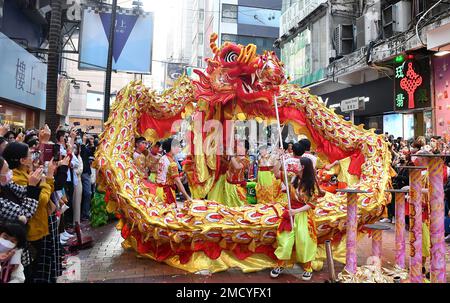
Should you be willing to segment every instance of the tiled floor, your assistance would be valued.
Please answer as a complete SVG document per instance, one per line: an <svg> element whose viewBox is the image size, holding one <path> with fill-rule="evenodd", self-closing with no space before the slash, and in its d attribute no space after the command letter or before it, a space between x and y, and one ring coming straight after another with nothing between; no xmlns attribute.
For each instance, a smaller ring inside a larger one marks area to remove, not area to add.
<svg viewBox="0 0 450 303"><path fill-rule="evenodd" d="M165 283L180 282L203 283L237 283L254 282L277 283L303 283L300 277L302 270L297 266L274 280L269 277L269 270L245 274L238 270L231 270L210 275L192 274L146 258L136 257L136 253L131 250L124 250L121 246L122 239L119 232L115 228L115 223L110 224L96 229L87 229L86 233L92 235L95 241L94 248L81 251L76 255L70 257L65 275L59 278L59 282L63 283L74 282L102 282L123 283L144 282L148 283L155 282ZM394 262L394 230L384 231L383 242L383 262L385 267L391 267ZM371 240L365 236L358 244L358 264L364 264L371 251ZM326 264L323 271L314 273L312 282L323 282L328 279L328 274ZM450 245L447 243L447 270L448 282L450 282ZM337 274L343 269L343 264L335 263Z"/></svg>

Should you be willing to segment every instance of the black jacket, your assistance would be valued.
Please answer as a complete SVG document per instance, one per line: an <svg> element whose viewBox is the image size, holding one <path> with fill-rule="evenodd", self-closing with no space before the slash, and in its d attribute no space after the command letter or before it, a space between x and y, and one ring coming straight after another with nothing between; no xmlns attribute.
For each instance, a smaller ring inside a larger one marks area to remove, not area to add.
<svg viewBox="0 0 450 303"><path fill-rule="evenodd" d="M94 151L95 153L94 147L91 147L84 144L81 145L80 155L82 159L83 163L83 170L82 174L86 174L91 175L92 171L91 173L90 157L94 157Z"/></svg>

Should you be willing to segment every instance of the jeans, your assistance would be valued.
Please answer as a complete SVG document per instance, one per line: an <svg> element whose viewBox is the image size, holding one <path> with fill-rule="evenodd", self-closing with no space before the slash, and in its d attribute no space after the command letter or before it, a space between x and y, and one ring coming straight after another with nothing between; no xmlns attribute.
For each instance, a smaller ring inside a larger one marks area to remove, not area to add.
<svg viewBox="0 0 450 303"><path fill-rule="evenodd" d="M82 189L82 199L81 214L81 218L89 218L90 216L91 195L91 178L89 174L85 173L81 175Z"/></svg>

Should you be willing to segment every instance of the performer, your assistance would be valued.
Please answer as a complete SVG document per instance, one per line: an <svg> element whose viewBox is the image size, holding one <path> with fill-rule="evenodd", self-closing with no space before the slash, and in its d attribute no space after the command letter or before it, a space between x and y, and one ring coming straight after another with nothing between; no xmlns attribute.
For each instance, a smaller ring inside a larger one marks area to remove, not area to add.
<svg viewBox="0 0 450 303"><path fill-rule="evenodd" d="M158 163L158 167L156 179L157 188L156 193L159 198L163 201L168 204L176 203L175 188L177 188L185 197L187 201L192 201L191 197L187 193L182 183L181 182L178 169L178 165L174 159L174 156L179 153L181 148L179 142L175 139L170 138L163 142L162 146L165 153L161 158Z"/></svg>
<svg viewBox="0 0 450 303"><path fill-rule="evenodd" d="M229 161L227 160L227 156L221 154L220 159L220 167L219 176L212 188L208 194L208 199L211 200L218 202L223 204L225 201L225 185L227 174L227 172L229 168Z"/></svg>
<svg viewBox="0 0 450 303"><path fill-rule="evenodd" d="M161 147L161 143L160 142L156 142L152 147L149 154L146 159L147 167L149 171L149 181L156 183L156 178L158 167L158 163L160 159L162 156L160 152Z"/></svg>
<svg viewBox="0 0 450 303"><path fill-rule="evenodd" d="M245 143L239 140L236 145L237 155L230 158L230 163L226 175L224 204L231 207L237 207L245 205L247 200L247 193L245 175L246 170L249 168L250 162L247 156L247 153L249 149L249 143L246 139Z"/></svg>
<svg viewBox="0 0 450 303"><path fill-rule="evenodd" d="M314 211L319 195L315 173L311 159L303 157L300 160L300 168L294 180L289 186L292 211L286 210L282 216L282 221L279 226L277 234L277 240L278 246L274 253L279 260L277 267L272 270L270 274L272 278L276 278L283 272L286 261L291 260L292 252L295 244L295 260L301 264L304 270L302 277L303 281L312 279L312 268L311 263L315 258L317 247L317 235L314 217ZM294 226L292 229L289 216L294 216Z"/></svg>
<svg viewBox="0 0 450 303"><path fill-rule="evenodd" d="M138 170L144 174L145 179L147 179L148 175L148 171L146 165L146 161L147 143L145 137L139 137L135 139L135 151L133 157Z"/></svg>
<svg viewBox="0 0 450 303"><path fill-rule="evenodd" d="M258 162L257 184L256 187L256 195L258 203L262 203L265 204L270 203L274 203L276 198L275 194L276 186L277 181L275 177L274 172L276 162L275 155L269 154L267 150L267 146L261 146L259 151L260 155Z"/></svg>
<svg viewBox="0 0 450 303"><path fill-rule="evenodd" d="M296 176L300 168L300 159L304 152L304 146L298 143L295 143L292 148L293 152L293 156L291 156L287 153L281 154L279 163L275 167L274 173L276 178L281 180L281 190L282 192L280 196L277 200L279 202L287 202L287 198L286 191L287 186L284 182L284 178L283 173L281 167L283 161L286 168L287 173L288 177L288 184L290 184L295 176Z"/></svg>
<svg viewBox="0 0 450 303"><path fill-rule="evenodd" d="M311 152L311 142L309 139L305 138L298 142L304 146L305 153L301 156L306 157L311 159L313 163L314 169L320 169L324 167L324 163L320 160L321 159Z"/></svg>

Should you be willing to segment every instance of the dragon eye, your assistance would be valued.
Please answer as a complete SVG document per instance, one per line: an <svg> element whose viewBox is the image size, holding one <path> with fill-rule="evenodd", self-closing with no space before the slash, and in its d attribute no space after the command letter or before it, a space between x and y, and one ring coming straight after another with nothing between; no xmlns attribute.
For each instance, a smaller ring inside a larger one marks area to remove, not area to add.
<svg viewBox="0 0 450 303"><path fill-rule="evenodd" d="M224 59L224 61L228 63L236 61L238 57L238 54L235 52L231 51L229 52L228 52Z"/></svg>

